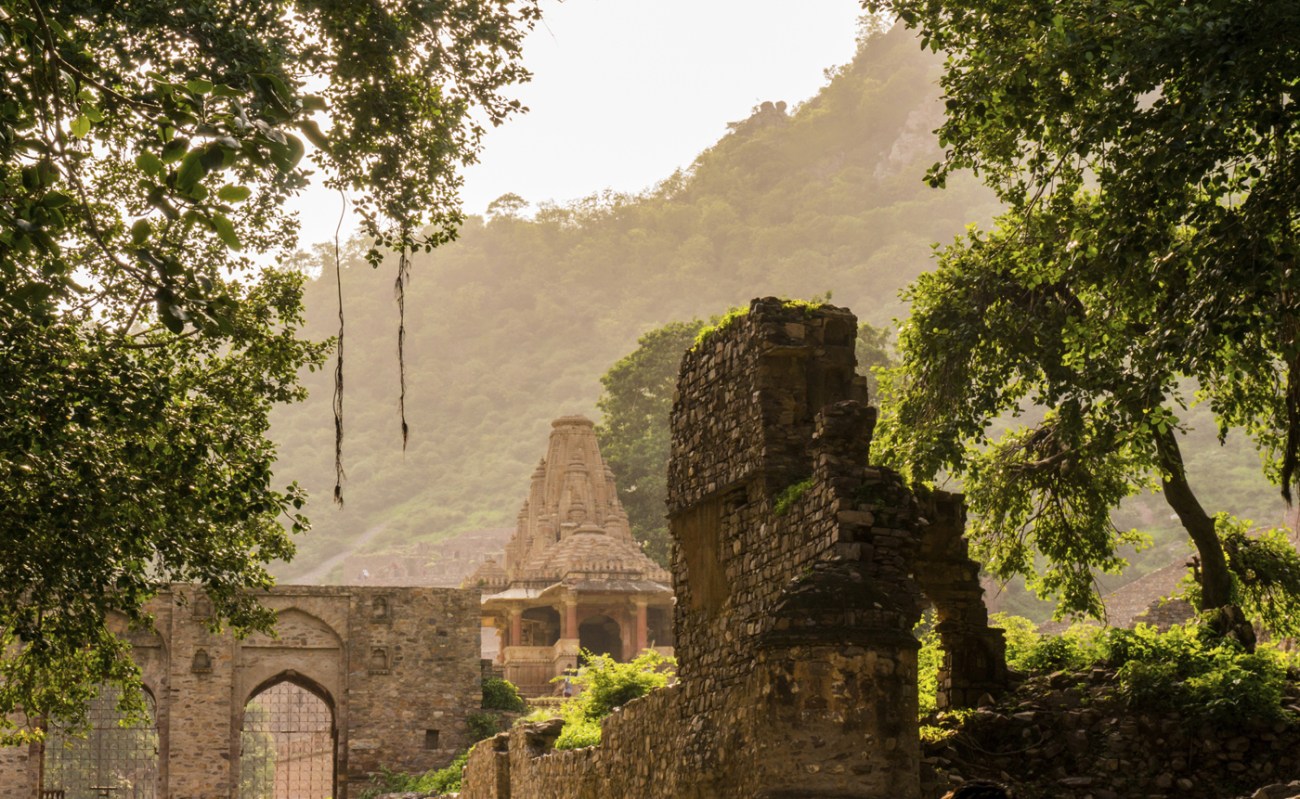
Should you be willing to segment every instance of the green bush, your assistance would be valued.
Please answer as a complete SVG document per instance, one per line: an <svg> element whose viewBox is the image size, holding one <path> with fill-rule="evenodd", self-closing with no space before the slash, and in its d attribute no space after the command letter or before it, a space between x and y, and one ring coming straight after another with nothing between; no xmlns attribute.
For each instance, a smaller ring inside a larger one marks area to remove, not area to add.
<svg viewBox="0 0 1300 799"><path fill-rule="evenodd" d="M583 649L582 656L588 665L569 678L579 693L567 700L549 716L564 718L565 724L555 745L558 750L599 745L601 732L600 721L616 708L668 684L675 672L675 660L648 649L631 662L621 663L606 655L595 655ZM528 721L543 720L544 712L535 712L523 720Z"/></svg>
<svg viewBox="0 0 1300 799"><path fill-rule="evenodd" d="M1285 657L1275 650L1264 648L1255 653L1247 653L1235 642L1217 638L1205 625L1190 623L1162 633L1144 624L1132 630L1112 630L1103 638L1103 648L1108 665L1116 667L1121 695L1134 707L1177 711L1190 718L1221 724L1239 723L1248 719L1270 721L1287 718L1281 704L1286 680L1287 664Z"/></svg>
<svg viewBox="0 0 1300 799"><path fill-rule="evenodd" d="M567 719L561 733L555 742L554 748L558 750L576 749L599 745L601 741L601 725L599 721L579 717L575 719Z"/></svg>
<svg viewBox="0 0 1300 799"><path fill-rule="evenodd" d="M467 723L472 741L476 742L493 736L501 731L501 719L499 714L494 712L476 712L468 714Z"/></svg>
<svg viewBox="0 0 1300 799"><path fill-rule="evenodd" d="M423 777L419 786L416 790L429 792L448 793L460 791L464 769L468 761L469 751L467 750L459 755L445 768L429 772Z"/></svg>
<svg viewBox="0 0 1300 799"><path fill-rule="evenodd" d="M1026 671L1024 661L1038 644L1042 637L1037 631L1035 623L1030 619L1004 613L995 613L990 616L989 621L990 626L1002 629L1004 633L1006 661L1011 668L1021 671Z"/></svg>
<svg viewBox="0 0 1300 799"><path fill-rule="evenodd" d="M1009 667L1020 672L1039 673L1068 669L1077 670L1089 667L1101 657L1097 628L1085 625L1073 625L1061 635L1041 635L1036 630L1036 626L1030 619L998 613L990 616L990 625L1003 629L1006 643L1006 660Z"/></svg>
<svg viewBox="0 0 1300 799"><path fill-rule="evenodd" d="M495 677L487 677L482 680L482 708L501 710L511 712L526 712L528 708L526 701L521 697L516 686L508 680Z"/></svg>
<svg viewBox="0 0 1300 799"><path fill-rule="evenodd" d="M579 703L586 718L597 720L609 714L612 710L646 694L652 690L666 686L675 670L675 661L652 650L647 650L630 662L621 663L608 656L584 652L588 665L571 680L582 692L575 698Z"/></svg>
<svg viewBox="0 0 1300 799"><path fill-rule="evenodd" d="M372 799L380 794L408 792L433 793L447 793L460 791L464 769L470 752L466 751L460 754L447 766L442 769L434 770L418 775L413 775L392 771L382 766L380 772L371 777L370 786L362 791L360 799Z"/></svg>
<svg viewBox="0 0 1300 799"><path fill-rule="evenodd" d="M784 516L812 486L814 481L811 477L802 481L792 484L782 491L775 501L773 511L776 516Z"/></svg>

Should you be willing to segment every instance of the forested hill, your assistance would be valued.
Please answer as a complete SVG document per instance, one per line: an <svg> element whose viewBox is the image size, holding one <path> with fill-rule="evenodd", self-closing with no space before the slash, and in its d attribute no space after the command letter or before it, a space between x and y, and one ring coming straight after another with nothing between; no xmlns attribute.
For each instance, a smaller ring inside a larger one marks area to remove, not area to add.
<svg viewBox="0 0 1300 799"><path fill-rule="evenodd" d="M897 292L929 264L931 243L950 240L969 222L989 220L995 210L990 195L970 181L958 181L942 192L926 187L921 176L939 153L932 133L942 115L934 83L941 62L898 30L866 41L852 63L832 72L820 94L794 109L766 103L699 158L688 172L674 175L643 195L597 195L562 207L544 206L528 219L508 199L497 202L487 219L470 218L457 242L415 259L406 299L406 410L412 433L404 455L398 419L397 315L393 288L394 264L371 270L355 251L344 255L346 387L345 510L332 508L333 456L330 373L310 375L311 400L278 412L272 431L280 449L279 480L296 479L309 489L314 532L299 539L299 556L280 576L291 580L354 545L368 552L439 538L460 530L512 524L548 435L550 419L575 412L594 416L600 377L613 362L633 349L640 334L667 322L715 315L759 295L806 297L827 293L867 321L882 325L903 312ZM335 270L323 249L315 260L322 273L306 290L310 334L325 338L337 330Z"/></svg>

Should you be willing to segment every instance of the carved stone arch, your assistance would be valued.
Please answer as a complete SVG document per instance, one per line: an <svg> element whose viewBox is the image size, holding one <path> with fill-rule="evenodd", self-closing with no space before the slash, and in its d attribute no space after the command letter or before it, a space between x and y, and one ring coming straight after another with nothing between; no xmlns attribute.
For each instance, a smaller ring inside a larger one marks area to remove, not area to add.
<svg viewBox="0 0 1300 799"><path fill-rule="evenodd" d="M241 720L244 710L250 701L271 688L282 683L289 683L305 690L317 697L337 716L338 708L334 695L325 685L309 676L292 669L286 669L261 681L245 693L238 709Z"/></svg>
<svg viewBox="0 0 1300 799"><path fill-rule="evenodd" d="M317 615L296 605L276 609L276 630L278 637L274 638L260 633L255 633L247 638L244 646L265 646L285 649L296 648L311 648L316 649L329 648L344 649L344 638L334 626Z"/></svg>
<svg viewBox="0 0 1300 799"><path fill-rule="evenodd" d="M330 700L332 710L338 710L333 703L341 700L345 672L344 655L347 651L344 640L335 628L315 614L295 605L277 610L277 638L257 632L239 644L239 662L236 694L242 701L240 707L258 692L283 679L283 675L291 675L291 681L314 693L323 693L335 698Z"/></svg>
<svg viewBox="0 0 1300 799"><path fill-rule="evenodd" d="M974 707L985 694L996 696L1006 690L1011 678L1005 660L1005 643L1002 629L990 626L979 577L980 565L969 557L965 532L965 508L963 495L917 488L917 497L927 523L922 529L914 576L925 598L934 607L937 630L943 650L936 700L939 709Z"/></svg>

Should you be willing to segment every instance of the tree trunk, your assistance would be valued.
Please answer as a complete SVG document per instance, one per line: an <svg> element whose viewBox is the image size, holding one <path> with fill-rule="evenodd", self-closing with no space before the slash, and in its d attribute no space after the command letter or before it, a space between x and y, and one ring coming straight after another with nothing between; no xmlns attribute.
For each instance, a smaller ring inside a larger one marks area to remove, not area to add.
<svg viewBox="0 0 1300 799"><path fill-rule="evenodd" d="M1163 433L1155 433L1155 442L1163 474L1162 479L1165 499L1178 517L1197 549L1201 566L1202 610L1214 610L1230 605L1232 596L1232 584L1223 547L1215 529L1213 518L1205 512L1192 490L1186 476L1182 457L1173 429L1168 429Z"/></svg>

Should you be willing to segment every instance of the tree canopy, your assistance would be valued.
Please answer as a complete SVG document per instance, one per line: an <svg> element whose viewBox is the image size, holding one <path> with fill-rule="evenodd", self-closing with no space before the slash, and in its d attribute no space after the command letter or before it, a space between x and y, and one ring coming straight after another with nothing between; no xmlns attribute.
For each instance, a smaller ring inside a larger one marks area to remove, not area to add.
<svg viewBox="0 0 1300 799"><path fill-rule="evenodd" d="M1292 3L1156 0L993 0L961 3L882 0L867 6L896 13L932 49L948 53L942 83L948 117L938 132L946 154L928 175L935 186L962 169L974 169L1008 206L992 231L973 230L941 252L938 269L910 289L914 314L900 336L904 362L892 385L898 402L892 428L896 455L923 479L943 468L962 475L978 521L973 532L998 574L1033 573L1039 556L1047 562L1037 587L1063 599L1063 610L1099 612L1092 571L1122 566L1116 547L1133 537L1110 526L1109 511L1120 498L1156 482L1197 548L1205 607L1220 607L1237 599L1220 538L1228 529L1202 508L1185 472L1179 441L1187 406L1207 403L1223 436L1244 430L1264 452L1267 473L1288 490L1296 482L1300 432L1300 342L1297 325L1297 121L1295 95L1300 75L1300 10ZM1031 404L1049 409L1041 419L995 440L988 425L1000 416L1028 412Z"/></svg>
<svg viewBox="0 0 1300 799"><path fill-rule="evenodd" d="M634 536L642 543L648 555L665 567L669 566L671 541L666 522L667 468L670 446L669 417L683 355L693 344L704 323L695 319L690 322L672 322L639 338L637 349L613 365L600 380L605 389L597 403L603 420L597 429L603 457L615 475L619 496L627 512Z"/></svg>
<svg viewBox="0 0 1300 799"><path fill-rule="evenodd" d="M169 581L195 582L213 600L216 624L265 628L272 618L247 591L271 585L265 564L294 550L284 527L303 529L301 490L273 486L274 448L265 436L272 405L302 398L298 370L321 365L327 346L299 340L302 275L260 266L290 255L295 221L282 203L307 184L306 140L332 186L348 193L361 215L375 264L386 247L404 253L446 241L458 225L456 166L473 160L484 124L496 124L519 105L501 95L503 87L527 77L518 61L521 38L538 15L535 1L414 4L386 0L97 3L86 0L0 0L0 706L0 725L16 710L74 724L98 681L138 682L125 647L108 630L110 613L147 627L144 603Z"/></svg>

